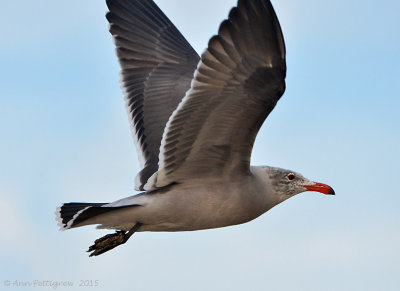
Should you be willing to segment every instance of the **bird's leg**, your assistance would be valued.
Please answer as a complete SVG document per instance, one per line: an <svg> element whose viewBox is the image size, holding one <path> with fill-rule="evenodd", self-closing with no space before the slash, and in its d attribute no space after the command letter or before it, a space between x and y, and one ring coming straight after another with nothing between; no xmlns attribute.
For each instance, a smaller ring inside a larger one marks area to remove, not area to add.
<svg viewBox="0 0 400 291"><path fill-rule="evenodd" d="M142 223L138 222L127 232L123 231L118 231L115 233L106 235L96 240L92 246L90 246L88 251L86 252L93 252L88 256L92 257L93 256L97 256L106 252L122 244L126 243L131 236L142 226Z"/></svg>

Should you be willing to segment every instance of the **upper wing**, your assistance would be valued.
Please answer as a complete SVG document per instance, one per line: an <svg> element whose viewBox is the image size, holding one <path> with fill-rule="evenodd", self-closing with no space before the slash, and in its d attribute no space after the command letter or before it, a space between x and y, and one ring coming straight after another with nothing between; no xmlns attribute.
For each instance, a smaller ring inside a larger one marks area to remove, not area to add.
<svg viewBox="0 0 400 291"><path fill-rule="evenodd" d="M118 58L122 69L121 76L128 112L130 117L139 157L143 168L136 178L136 189L141 190L149 177L158 169L159 150L164 129L168 119L190 87L190 83L199 60L199 56L171 22L152 0L106 0L109 11L106 16L110 24L110 31L114 38Z"/></svg>
<svg viewBox="0 0 400 291"><path fill-rule="evenodd" d="M268 0L239 0L238 7L232 9L228 19L221 24L218 34L211 38L207 49L202 56L190 89L169 120L163 136L159 160L159 170L148 182L144 189L153 189L186 179L226 175L236 173L249 174L252 147L259 129L282 95L285 89L286 66L284 41L279 23L272 6Z"/></svg>

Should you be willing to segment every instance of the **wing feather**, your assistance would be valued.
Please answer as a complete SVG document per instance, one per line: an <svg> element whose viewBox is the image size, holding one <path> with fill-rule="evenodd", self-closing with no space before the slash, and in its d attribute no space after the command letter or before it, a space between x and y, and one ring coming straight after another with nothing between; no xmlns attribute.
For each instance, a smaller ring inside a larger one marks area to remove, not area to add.
<svg viewBox="0 0 400 291"><path fill-rule="evenodd" d="M148 190L187 180L213 176L230 175L234 173L249 175L251 151L257 134L265 119L273 109L285 90L286 63L285 58L285 46L280 26L272 6L268 0L239 0L238 5L230 11L229 18L222 23L217 35L211 38L207 49L202 56L189 90L168 121L161 143L158 172L154 174L145 187Z"/></svg>
<svg viewBox="0 0 400 291"><path fill-rule="evenodd" d="M110 24L110 32L113 36L119 61L122 69L121 74L121 81L125 96L126 104L132 127L138 152L143 169L138 175L136 181L136 190L142 190L148 179L158 168L159 151L164 128L170 116L184 96L190 85L194 72L199 61L199 56L171 22L152 0L106 0L109 11L106 16Z"/></svg>

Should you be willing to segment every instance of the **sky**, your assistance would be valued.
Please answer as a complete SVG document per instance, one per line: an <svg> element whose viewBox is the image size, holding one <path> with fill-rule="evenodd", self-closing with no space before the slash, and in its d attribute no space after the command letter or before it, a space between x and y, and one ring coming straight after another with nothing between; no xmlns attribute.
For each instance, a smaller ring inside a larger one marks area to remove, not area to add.
<svg viewBox="0 0 400 291"><path fill-rule="evenodd" d="M298 171L313 180L331 185L338 195L331 197L312 192L303 193L282 203L254 221L243 225L204 231L176 233L138 233L126 244L98 257L90 258L85 251L94 240L109 232L92 226L59 232L53 213L63 201L109 202L134 194L134 176L140 170L119 83L119 67L105 17L106 9L105 1L93 0L80 1L16 0L3 2L0 12L0 218L1 222L0 243L0 285L9 289L36 290L46 289L81 290L82 284L93 285L90 290L309 290L399 290L400 199L398 166L400 162L400 38L399 1L356 0L352 1L290 0L273 1L286 40L288 73L286 92L259 132L252 156L252 164L277 166ZM232 0L155 0L200 54L209 40L236 2ZM72 283L72 286L35 286L43 281Z"/></svg>

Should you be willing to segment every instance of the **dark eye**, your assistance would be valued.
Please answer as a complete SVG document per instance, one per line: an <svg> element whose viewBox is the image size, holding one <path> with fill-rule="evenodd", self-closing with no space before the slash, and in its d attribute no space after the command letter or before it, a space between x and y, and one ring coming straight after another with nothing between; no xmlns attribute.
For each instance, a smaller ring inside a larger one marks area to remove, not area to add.
<svg viewBox="0 0 400 291"><path fill-rule="evenodd" d="M295 175L291 173L292 174L288 174L287 178L291 181L295 179L297 177Z"/></svg>

